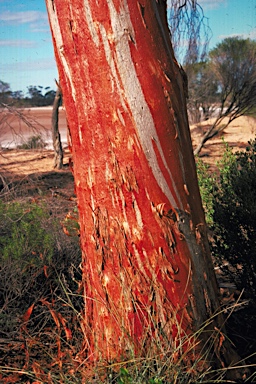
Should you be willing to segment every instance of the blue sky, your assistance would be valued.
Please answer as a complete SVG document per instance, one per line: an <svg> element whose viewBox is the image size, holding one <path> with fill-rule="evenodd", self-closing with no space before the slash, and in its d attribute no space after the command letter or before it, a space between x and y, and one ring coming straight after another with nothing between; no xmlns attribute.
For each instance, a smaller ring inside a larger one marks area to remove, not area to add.
<svg viewBox="0 0 256 384"><path fill-rule="evenodd" d="M211 49L224 38L232 36L239 36L246 38L256 39L256 0L198 0L203 9L205 15L209 21L209 25L212 30L213 35L210 44Z"/></svg>
<svg viewBox="0 0 256 384"><path fill-rule="evenodd" d="M55 83L54 79L58 77L53 52L50 33L44 0L0 0L0 80L10 84L12 91L21 90L26 92L27 86L32 85L41 85L44 87L49 86L55 90ZM213 47L225 37L236 35L256 39L256 0L198 0L204 11L205 15L209 20L209 25L212 30L213 35L210 44L211 49Z"/></svg>
<svg viewBox="0 0 256 384"><path fill-rule="evenodd" d="M0 0L0 80L10 84L12 91L20 90L26 91L28 85L36 85L49 86L55 89L55 83L54 79L58 77L54 57L46 9L44 0Z"/></svg>

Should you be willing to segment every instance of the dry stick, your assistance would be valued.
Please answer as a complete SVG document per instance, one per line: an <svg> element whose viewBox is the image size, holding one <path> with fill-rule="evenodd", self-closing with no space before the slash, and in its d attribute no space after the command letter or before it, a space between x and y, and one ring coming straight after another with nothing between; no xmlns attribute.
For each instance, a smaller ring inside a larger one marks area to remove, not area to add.
<svg viewBox="0 0 256 384"><path fill-rule="evenodd" d="M53 105L52 116L52 136L54 152L54 168L61 169L63 166L63 152L59 130L59 107L61 103L61 90L59 86L58 86L55 97Z"/></svg>

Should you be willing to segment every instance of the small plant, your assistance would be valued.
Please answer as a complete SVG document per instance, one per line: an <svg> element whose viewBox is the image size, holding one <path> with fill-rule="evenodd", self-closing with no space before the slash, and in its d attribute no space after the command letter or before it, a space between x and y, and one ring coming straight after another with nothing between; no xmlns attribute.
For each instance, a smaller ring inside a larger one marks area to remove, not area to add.
<svg viewBox="0 0 256 384"><path fill-rule="evenodd" d="M139 379L139 374L137 377L133 378L133 374L129 372L126 368L121 367L119 373L119 375L117 379L117 384L130 384L141 383L156 384L164 384L164 382L160 379L153 377L150 378L145 381L145 379L143 376L143 372L146 373L146 370L142 370L140 373L141 377Z"/></svg>
<svg viewBox="0 0 256 384"><path fill-rule="evenodd" d="M53 239L50 233L49 234L43 225L43 221L47 220L47 214L43 207L36 204L27 204L17 203L5 204L0 200L0 247L2 251L0 257L1 262L8 259L13 261L16 260L22 265L33 264L41 264L46 259L49 261L53 253Z"/></svg>
<svg viewBox="0 0 256 384"><path fill-rule="evenodd" d="M120 384L128 384L132 383L132 378L127 369L122 367L121 366L119 374L119 378L117 379L117 383Z"/></svg>
<svg viewBox="0 0 256 384"><path fill-rule="evenodd" d="M35 135L28 138L27 141L26 141L17 147L19 149L31 150L32 149L42 149L46 147L47 145L45 141L43 139L40 134L39 135Z"/></svg>

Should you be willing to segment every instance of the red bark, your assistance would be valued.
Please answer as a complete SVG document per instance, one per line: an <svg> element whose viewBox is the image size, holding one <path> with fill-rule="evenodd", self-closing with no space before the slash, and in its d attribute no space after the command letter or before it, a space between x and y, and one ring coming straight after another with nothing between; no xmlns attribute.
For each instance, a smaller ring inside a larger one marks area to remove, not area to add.
<svg viewBox="0 0 256 384"><path fill-rule="evenodd" d="M184 92L184 78L174 56L170 41L166 17L166 1L152 0L46 0L52 32L55 52L71 138L75 183L80 219L85 305L84 317L86 326L86 354L89 359L114 361L133 349L137 353L147 347L154 338L160 340L163 333L175 341L180 334L189 335L218 309L217 290L206 237L204 217L198 188L190 135L188 125Z"/></svg>

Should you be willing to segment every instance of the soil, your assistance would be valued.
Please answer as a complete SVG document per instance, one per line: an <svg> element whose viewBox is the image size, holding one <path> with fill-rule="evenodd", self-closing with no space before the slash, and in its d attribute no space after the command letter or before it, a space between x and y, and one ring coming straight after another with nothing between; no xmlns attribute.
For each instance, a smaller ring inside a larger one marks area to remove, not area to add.
<svg viewBox="0 0 256 384"><path fill-rule="evenodd" d="M241 116L235 120L222 132L208 141L203 148L199 156L202 157L205 163L209 164L212 169L216 169L216 164L221 158L223 154L225 147L225 143L232 147L234 152L239 151L245 149L249 141L255 139L256 131L256 119L252 117L246 116ZM200 139L207 129L213 121L213 118L206 121L199 124L191 125L191 134L194 148L199 143ZM223 119L223 123L224 125L228 119Z"/></svg>
<svg viewBox="0 0 256 384"><path fill-rule="evenodd" d="M13 129L8 131L6 121L0 118L0 129L1 137L5 139L1 141L2 149L0 152L0 188L3 197L12 195L19 198L21 196L37 198L43 195L50 205L55 205L58 200L58 207L60 216L74 207L75 201L73 177L69 167L69 163L71 156L66 145L66 130L65 113L62 109L61 116L61 131L64 144L64 167L60 170L53 169L53 152L50 148L35 150L24 150L13 148ZM255 338L255 320L252 325L249 320L256 318L255 313L241 312L234 316L229 324L229 331L233 334L241 356L247 355L256 351ZM240 117L228 126L222 134L226 143L233 147L235 151L245 149L248 141L255 138L256 128L256 119L249 117ZM204 161L210 165L211 169L216 169L216 163L221 157L223 153L225 145L221 137L217 136L209 141L203 149L201 155ZM47 133L46 137L50 137L51 109L44 108L31 110L26 111L27 117L37 125L37 130L32 132L39 132ZM195 147L204 131L211 122L207 121L199 125L195 125L191 127L192 142ZM26 129L26 123L20 131L20 136L22 142L31 135L31 130ZM225 300L229 303L234 297L234 289L230 294L224 289L221 293L225 296ZM11 120L12 126L17 130L21 126L18 119ZM247 327L244 327L244 319L247 319ZM42 124L44 128L42 132L39 128ZM244 333L240 332L242 328L246 328ZM6 143L12 143L6 147ZM250 359L250 362L256 363Z"/></svg>

